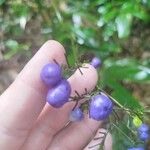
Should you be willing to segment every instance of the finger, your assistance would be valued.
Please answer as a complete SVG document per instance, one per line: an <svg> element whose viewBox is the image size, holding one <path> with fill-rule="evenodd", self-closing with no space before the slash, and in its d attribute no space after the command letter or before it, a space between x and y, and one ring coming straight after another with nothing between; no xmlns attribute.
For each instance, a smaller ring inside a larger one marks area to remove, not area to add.
<svg viewBox="0 0 150 150"><path fill-rule="evenodd" d="M103 145L103 149L106 150L112 150L112 138L109 132L108 134L106 130L101 128L101 129L98 130L95 136L90 142L84 149L85 150L99 150L101 145L102 147ZM106 138L103 137L106 136L102 133L107 133ZM102 146L102 142L104 139L104 143Z"/></svg>
<svg viewBox="0 0 150 150"><path fill-rule="evenodd" d="M39 77L41 69L46 63L51 62L55 59L60 63L60 64L65 63L65 59L64 54L65 53L64 49L61 44L55 41L47 41L41 48L25 67L19 75L15 81L4 93L0 98L0 149L9 149L13 150L14 149L18 149L24 140L28 132L42 110L46 102L45 97L47 89L46 88L42 82Z"/></svg>
<svg viewBox="0 0 150 150"><path fill-rule="evenodd" d="M63 107L59 109L51 108L51 106L47 105L46 106L44 110L40 116L37 122L37 123L31 132L29 137L25 143L24 147L23 145L23 150L33 149L33 148L37 150L46 149L52 138L56 133L64 127L69 120L69 114L75 104L75 102L69 102ZM83 74L82 76L79 70L77 70L68 80L70 83L72 91L71 95L74 96L75 94L74 90L78 91L79 94L82 94L86 91L83 89L87 88L88 91L91 91L95 86L97 82L97 71L91 65L85 64L87 65L83 66L88 68L80 68ZM35 145L31 144L33 143L37 143Z"/></svg>
<svg viewBox="0 0 150 150"><path fill-rule="evenodd" d="M87 116L86 116L84 120L80 122L72 123L67 127L58 133L52 142L48 150L60 150L58 149L67 150L82 150L85 146L94 136L96 132L102 123L91 119Z"/></svg>

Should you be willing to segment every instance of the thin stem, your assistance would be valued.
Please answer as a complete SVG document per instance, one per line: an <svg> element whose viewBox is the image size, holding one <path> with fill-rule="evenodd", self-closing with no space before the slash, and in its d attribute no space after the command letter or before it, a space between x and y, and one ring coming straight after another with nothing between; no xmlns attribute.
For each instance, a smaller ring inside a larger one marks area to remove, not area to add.
<svg viewBox="0 0 150 150"><path fill-rule="evenodd" d="M75 36L76 35L72 34L71 43L73 51L74 59L75 57L75 62L78 62L78 50L76 45L75 44Z"/></svg>
<svg viewBox="0 0 150 150"><path fill-rule="evenodd" d="M85 89L85 93L87 96L88 92L87 88L85 88Z"/></svg>
<svg viewBox="0 0 150 150"><path fill-rule="evenodd" d="M75 90L75 92L79 98L81 97L79 93Z"/></svg>
<svg viewBox="0 0 150 150"><path fill-rule="evenodd" d="M76 102L72 110L74 110L77 106L79 101L77 99Z"/></svg>
<svg viewBox="0 0 150 150"><path fill-rule="evenodd" d="M93 145L87 148L89 148L90 149L101 144L101 141L100 143Z"/></svg>
<svg viewBox="0 0 150 150"><path fill-rule="evenodd" d="M62 22L62 17L59 11L58 10L58 9L55 4L54 0L51 1L52 7L53 7L56 14L56 16L59 22Z"/></svg>
<svg viewBox="0 0 150 150"><path fill-rule="evenodd" d="M81 74L82 76L83 74L83 72L81 70L79 65L78 64L77 62L76 65L79 70Z"/></svg>
<svg viewBox="0 0 150 150"><path fill-rule="evenodd" d="M117 123L120 119L116 111L113 109L113 111L115 118L117 121Z"/></svg>
<svg viewBox="0 0 150 150"><path fill-rule="evenodd" d="M54 62L58 65L60 64L55 60L57 59L53 59Z"/></svg>
<svg viewBox="0 0 150 150"><path fill-rule="evenodd" d="M64 57L65 56L68 67L69 69L70 67L70 66L68 58L66 53L64 53Z"/></svg>
<svg viewBox="0 0 150 150"><path fill-rule="evenodd" d="M103 138L104 136L103 137L99 137L92 139L94 140L98 140Z"/></svg>
<svg viewBox="0 0 150 150"><path fill-rule="evenodd" d="M113 123L111 124L118 130L126 137L134 144L135 142L125 133L117 126Z"/></svg>

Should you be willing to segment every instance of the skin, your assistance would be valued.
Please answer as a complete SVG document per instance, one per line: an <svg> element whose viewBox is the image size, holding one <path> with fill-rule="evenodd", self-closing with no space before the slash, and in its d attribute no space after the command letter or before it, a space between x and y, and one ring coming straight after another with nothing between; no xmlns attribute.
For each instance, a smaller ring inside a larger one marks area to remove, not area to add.
<svg viewBox="0 0 150 150"><path fill-rule="evenodd" d="M43 66L48 63L53 61L54 58L60 64L65 64L66 62L64 55L65 51L62 45L56 41L51 40L46 42L39 50L35 55L28 63L20 73L16 79L4 93L0 97L0 149L5 150L16 150L20 149L23 150L34 150L32 149L41 150L80 150L84 148L94 137L96 132L102 124L102 122L95 121L86 117L81 122L75 123L70 123L66 126L69 120L69 111L74 107L74 102L69 102L61 108L57 109L52 107L46 103L46 94L48 90L45 86L40 79L40 72ZM84 93L84 89L87 88L89 92L94 88L97 82L98 77L96 69L89 64L85 64L86 68L81 68L83 75L80 74L78 69L68 80L71 86L72 91L70 95L75 96L75 89L80 94ZM108 143L111 143L111 140L107 140Z"/></svg>

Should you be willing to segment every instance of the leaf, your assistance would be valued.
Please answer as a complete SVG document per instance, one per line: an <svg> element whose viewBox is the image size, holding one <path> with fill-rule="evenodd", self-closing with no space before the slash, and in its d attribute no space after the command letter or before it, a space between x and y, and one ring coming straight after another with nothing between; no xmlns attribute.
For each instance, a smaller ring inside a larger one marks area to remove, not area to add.
<svg viewBox="0 0 150 150"><path fill-rule="evenodd" d="M9 59L17 53L19 52L23 52L24 50L28 50L28 49L30 45L29 43L29 45L23 44L19 44L17 41L13 40L9 40L5 42L5 44L8 49L8 52L7 50L5 54L4 52L4 59ZM30 53L26 51L25 55L26 54L27 55Z"/></svg>
<svg viewBox="0 0 150 150"><path fill-rule="evenodd" d="M128 13L138 18L143 20L147 20L149 17L147 12L145 8L140 4L137 2L136 4L133 0L132 2L127 2L123 4L121 11L122 14L127 14Z"/></svg>
<svg viewBox="0 0 150 150"><path fill-rule="evenodd" d="M102 83L103 87L109 86L112 90L113 88L112 96L122 105L132 109L141 109L142 111L142 108L137 99L132 96L130 92L119 83L121 81L140 82L144 83L143 82L149 83L150 79L150 69L145 66L143 66L139 64L134 60L126 59L121 59L123 60L111 61L107 61L103 64L105 64L105 68L103 68L101 76Z"/></svg>
<svg viewBox="0 0 150 150"><path fill-rule="evenodd" d="M121 15L117 17L115 21L116 23L116 27L118 32L118 36L119 38L123 38L128 37L129 33L130 35L130 30L132 19L132 18L131 14L121 14Z"/></svg>
<svg viewBox="0 0 150 150"><path fill-rule="evenodd" d="M75 62L75 58L73 52L71 51L67 57L69 65L74 66Z"/></svg>
<svg viewBox="0 0 150 150"><path fill-rule="evenodd" d="M107 2L107 0L95 0L98 5L101 5Z"/></svg>
<svg viewBox="0 0 150 150"><path fill-rule="evenodd" d="M0 0L0 5L2 5L5 1L6 0Z"/></svg>
<svg viewBox="0 0 150 150"><path fill-rule="evenodd" d="M128 81L144 83L149 83L150 81L150 70L147 66L139 64L136 60L130 59L123 59L121 60L114 61L112 60L109 61L109 60L105 62L106 67L104 71L105 80L109 80L111 78L115 80L122 81L120 80Z"/></svg>
<svg viewBox="0 0 150 150"><path fill-rule="evenodd" d="M108 5L100 6L98 9L98 13L102 14L100 16L100 20L104 20L102 21L107 24L108 23L113 19L114 19L116 15L118 10L112 8L114 7L109 3L106 4Z"/></svg>
<svg viewBox="0 0 150 150"><path fill-rule="evenodd" d="M13 40L7 40L5 43L6 47L10 49L14 49L13 50L17 49L19 45L17 41Z"/></svg>
<svg viewBox="0 0 150 150"><path fill-rule="evenodd" d="M24 3L18 3L20 4L16 3L13 3L12 8L13 11L15 16L18 17L24 16L25 17L29 16L30 11L30 7L29 7Z"/></svg>
<svg viewBox="0 0 150 150"><path fill-rule="evenodd" d="M134 147L134 144L132 140L133 140L133 136L131 136L131 132L130 130L124 122L125 122L127 121L123 120L121 121L117 124L113 124L114 127L111 133L112 134L113 142L113 149L116 150L126 150L130 147Z"/></svg>
<svg viewBox="0 0 150 150"><path fill-rule="evenodd" d="M118 102L124 106L133 110L141 110L142 112L142 107L139 103L137 99L132 96L128 90L119 84L115 83L114 83L115 85L113 87L114 91L112 93L112 97L116 99Z"/></svg>
<svg viewBox="0 0 150 150"><path fill-rule="evenodd" d="M114 33L116 30L115 25L111 22L106 25L108 26L105 26L103 34L104 40L107 41L109 40L109 36L110 38Z"/></svg>

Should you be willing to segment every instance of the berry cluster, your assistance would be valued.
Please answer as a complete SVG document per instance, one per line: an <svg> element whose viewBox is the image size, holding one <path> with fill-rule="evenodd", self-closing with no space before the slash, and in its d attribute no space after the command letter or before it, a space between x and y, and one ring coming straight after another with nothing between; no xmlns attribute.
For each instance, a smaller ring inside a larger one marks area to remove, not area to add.
<svg viewBox="0 0 150 150"><path fill-rule="evenodd" d="M68 102L70 97L71 89L69 82L63 77L62 72L63 69L62 68L55 60L54 63L51 63L47 64L42 68L41 73L41 79L44 83L46 85L50 88L47 94L47 102L52 106L56 108L60 108L61 107L66 103ZM99 93L99 94L92 96L88 99L88 104L90 101L89 108L89 117L97 121L106 119L110 114L112 111L113 106L112 102L108 96L103 93ZM76 105L70 113L70 121L81 121L84 117L83 111L83 107L82 106L87 104L87 100L84 104L82 104L81 108ZM101 61L99 58L95 57L94 57L91 62L91 65L96 68L100 67L101 63ZM77 96L79 96L78 99L76 97L77 102L80 97L80 95ZM87 94L83 95L86 96L86 95Z"/></svg>
<svg viewBox="0 0 150 150"><path fill-rule="evenodd" d="M48 63L50 64L46 64L42 69L41 74L41 80L51 89L48 91L47 98L47 102L52 106L56 108L58 108L62 106L67 102L68 102L70 96L71 90L70 84L69 83L66 79L62 77L62 70L60 66L56 63Z"/></svg>
<svg viewBox="0 0 150 150"><path fill-rule="evenodd" d="M75 71L73 70L79 69L80 73L83 74L79 67L81 65L77 64L74 68L68 64L67 66L60 66L55 59L53 63L46 64L43 68L42 68L40 76L43 82L49 89L47 95L47 101L51 106L55 108L59 108L63 106L65 104L70 101L74 101L76 103L75 104L72 110L70 111L69 120L73 122L81 121L84 117L84 113L87 112L89 113L89 118L93 119L97 121L103 120L107 119L112 112L113 112L112 118L110 116L110 120L114 117L114 119L117 123L119 116L116 112L117 108L119 107L118 111L119 110L124 111L131 117L135 119L133 119L133 124L137 127L139 127L137 131L136 138L138 134L138 141L139 139L144 142L149 138L149 129L147 125L146 124L142 124L142 119L141 121L138 117L134 117L139 113L133 111L129 108L127 108L119 103L119 102L103 91L97 86L96 87L92 92L88 93L87 89L85 89L85 93L81 95L76 91L75 90L76 95L72 97L71 94L71 87L69 83L66 78ZM90 64L96 69L100 67L102 63L100 59L96 57L94 57L91 62ZM135 148L130 148L127 150L144 150L144 148L142 147L139 147ZM108 127L108 131L113 129L111 128L115 127L112 122L111 124L111 121ZM79 106L79 101L81 100L84 99L84 102L82 101ZM128 135L125 136L128 137ZM104 138L106 137L105 135Z"/></svg>

